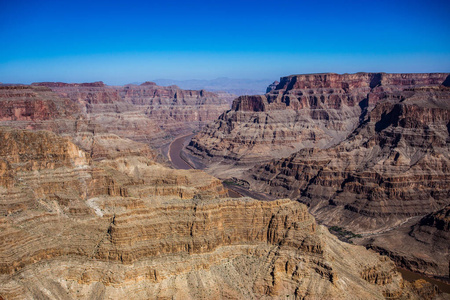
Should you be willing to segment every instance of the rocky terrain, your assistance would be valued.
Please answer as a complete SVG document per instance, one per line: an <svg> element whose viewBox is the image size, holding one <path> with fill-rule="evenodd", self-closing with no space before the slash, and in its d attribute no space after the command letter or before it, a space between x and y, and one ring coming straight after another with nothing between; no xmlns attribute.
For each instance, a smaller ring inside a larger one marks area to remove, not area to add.
<svg viewBox="0 0 450 300"><path fill-rule="evenodd" d="M417 221L409 222L397 229L382 234L361 239L357 242L388 256L395 260L398 265L408 269L424 273L428 275L440 277L448 280L448 275L450 271L450 255L449 251L450 231L450 206L446 206L445 208L433 213L428 214ZM407 249L404 245L408 245Z"/></svg>
<svg viewBox="0 0 450 300"><path fill-rule="evenodd" d="M263 94L267 86L270 82L270 80L262 79L236 79L224 77L208 80L200 80L196 79L192 80L180 80L162 79L158 79L152 80L159 85L166 86L172 85L176 85L183 89L201 90L202 89L216 93L220 92L224 92L238 96L243 95L248 95Z"/></svg>
<svg viewBox="0 0 450 300"><path fill-rule="evenodd" d="M448 254L448 235L435 223L422 220L411 232L409 220L415 221L426 214L434 213L449 205L450 193L450 88L445 86L411 87L403 91L392 91L377 98L376 104L349 137L336 146L325 149L313 148L302 149L289 157L264 164L248 172L246 176L254 189L265 191L275 196L297 199L309 206L309 211L320 221L331 226L340 226L355 233L368 234L379 233L383 235L368 241L369 246L389 253L405 266L413 270L449 278ZM407 223L408 227L401 227Z"/></svg>
<svg viewBox="0 0 450 300"><path fill-rule="evenodd" d="M208 167L208 172L223 177L239 176L242 172L255 164L285 157L303 148L316 148L323 149L337 144L345 139L364 119L380 100L392 94L400 98L400 93L413 87L441 85L449 74L440 73L420 74L395 74L377 73L337 74L330 73L326 74L294 75L282 78L276 86L270 85L265 96L241 96L235 100L231 110L223 114L213 123L206 127L194 137L186 153L198 167Z"/></svg>
<svg viewBox="0 0 450 300"><path fill-rule="evenodd" d="M145 143L158 148L168 143L176 136L189 133L202 127L208 122L213 120L229 107L226 99L219 98L216 94L202 90L197 91L189 90L183 90L175 86L163 87L151 82L146 82L140 85L129 85L116 87L112 86L107 86L101 82L77 84L71 84L55 82L44 82L40 83L33 83L33 86L46 86L63 98L69 98L79 106L87 123L92 127L96 127L97 131L113 134L136 141Z"/></svg>
<svg viewBox="0 0 450 300"><path fill-rule="evenodd" d="M6 86L0 86L0 124L3 125L37 130L41 129L52 130L56 131L60 133L73 130L77 119L80 113L79 107L69 99L60 97L54 93L47 87L30 86L24 85Z"/></svg>
<svg viewBox="0 0 450 300"><path fill-rule="evenodd" d="M94 159L91 153L80 148L68 137L63 137L48 131L32 131L0 127L0 298L5 299L86 299L121 298L145 299L153 298L204 299L267 299L291 297L297 299L419 299L420 295L443 297L427 285L419 283L412 285L402 280L392 261L358 246L343 243L329 233L326 228L317 224L304 205L287 199L265 202L249 198L229 199L220 181L202 171L169 169L154 162L150 152L128 153L123 152L113 156Z"/></svg>

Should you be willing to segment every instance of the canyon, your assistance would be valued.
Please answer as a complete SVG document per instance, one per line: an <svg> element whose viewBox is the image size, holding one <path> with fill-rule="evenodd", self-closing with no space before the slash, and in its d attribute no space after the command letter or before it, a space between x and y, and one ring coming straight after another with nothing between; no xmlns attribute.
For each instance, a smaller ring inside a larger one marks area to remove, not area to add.
<svg viewBox="0 0 450 300"><path fill-rule="evenodd" d="M77 84L70 84L57 82L32 83L32 86L44 86L49 88L63 99L68 98L79 106L85 123L96 130L148 144L155 148L160 148L169 143L176 136L189 133L202 127L208 122L213 120L229 107L227 100L221 98L214 93L203 90L183 90L175 86L162 87L152 82L145 82L140 85L129 84L124 86L108 86L101 82Z"/></svg>
<svg viewBox="0 0 450 300"><path fill-rule="evenodd" d="M421 279L410 284L397 270L397 266L447 279L449 264L449 139L450 110L448 74L406 74L358 73L294 75L283 78L269 87L265 95L238 97L230 109L225 98L206 91L182 90L175 86L162 87L148 81L140 85L108 86L101 82L73 84L54 82L0 86L0 299L102 299L106 298L161 299L362 299L445 299L449 296ZM178 170L170 167L171 146L183 148L184 138L199 130L190 144L179 153L179 160L203 170ZM326 226L336 226L362 234L352 240L356 245L345 243L329 232ZM229 190L230 184L237 186L237 194ZM244 195L263 195L257 200Z"/></svg>
<svg viewBox="0 0 450 300"><path fill-rule="evenodd" d="M323 298L344 299L359 297L374 299L420 299L420 293L440 297L437 292L405 282L396 270L393 262L360 246L343 243L329 233L325 227L317 224L304 205L292 200L259 201L246 197L230 200L220 180L198 170L174 170L161 165L144 153L133 153L99 160L73 143L69 137L63 137L49 131L33 131L0 127L0 134L0 242L0 294L3 299L76 299L127 298L131 296L135 299L162 298L200 299L204 298L251 299L291 297L309 299Z"/></svg>
<svg viewBox="0 0 450 300"><path fill-rule="evenodd" d="M206 168L210 173L223 178L239 176L256 163L261 163L286 157L303 148L328 148L344 140L364 119L380 100L392 94L399 93L412 87L441 85L449 74L442 73L414 74L360 73L341 75L332 73L322 74L294 75L281 78L279 83L270 87L264 96L242 96L234 100L232 109L224 113L214 122L208 125L193 138L185 153L199 168Z"/></svg>
<svg viewBox="0 0 450 300"><path fill-rule="evenodd" d="M223 178L231 178L238 184L242 183L252 190L266 193L274 197L287 197L304 203L321 224L337 227L362 236L353 241L388 255L403 267L429 275L448 279L450 258L448 228L440 223L423 221L437 214L444 223L449 221L442 211L449 205L450 193L450 99L449 74L418 74L357 73L339 75L335 74L294 75L281 78L280 83L269 86L266 96L241 97L235 100L232 109L224 114L194 137L185 151L186 157L210 173Z"/></svg>

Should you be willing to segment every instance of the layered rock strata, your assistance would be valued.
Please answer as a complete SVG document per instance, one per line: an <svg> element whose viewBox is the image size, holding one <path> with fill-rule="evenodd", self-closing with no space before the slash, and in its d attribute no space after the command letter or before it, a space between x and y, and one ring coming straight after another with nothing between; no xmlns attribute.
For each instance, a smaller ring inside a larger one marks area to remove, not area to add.
<svg viewBox="0 0 450 300"><path fill-rule="evenodd" d="M450 277L450 251L449 247L450 235L450 206L446 206L445 208L436 212L428 214L418 221L410 222L394 230L379 235L368 237L358 242L392 258L399 265L405 268L432 276L436 276L448 281Z"/></svg>
<svg viewBox="0 0 450 300"><path fill-rule="evenodd" d="M272 159L285 157L303 148L327 148L342 141L361 123L377 102L394 93L398 93L413 87L428 86L440 86L449 75L444 73L413 74L360 73L339 75L331 73L327 74L295 75L281 78L276 87L270 85L265 96L242 96L236 99L231 110L221 115L218 120L203 129L199 134L195 136L187 149L193 160L208 166L211 172L218 175L229 174L224 171L234 164L236 169L245 169L256 162L264 162Z"/></svg>
<svg viewBox="0 0 450 300"><path fill-rule="evenodd" d="M209 122L217 118L221 113L229 108L226 100L219 98L216 94L204 91L182 90L175 86L161 87L152 82L146 82L140 85L127 85L122 87L106 86L101 82L77 84L70 84L46 82L42 83L34 83L35 86L47 86L62 97L69 98L80 106L90 122L103 128L106 132L137 141L147 143L155 147L159 147L168 142L175 136L188 133L197 130Z"/></svg>
<svg viewBox="0 0 450 300"><path fill-rule="evenodd" d="M60 133L73 130L76 121L80 114L80 108L69 99L60 97L54 93L49 88L36 86L18 85L12 86L4 85L0 87L0 124L3 125L36 130L40 130L44 129L56 131Z"/></svg>
<svg viewBox="0 0 450 300"><path fill-rule="evenodd" d="M141 136L145 139L157 135L163 135L162 130L143 114L140 118L134 118L131 122L124 116L131 115L131 112L125 113L118 118L119 113L108 113L106 108L99 118L94 113L85 113L91 102L119 103L118 93L114 92L105 92L103 84L99 83L84 84L46 83L30 86L24 85L0 86L0 126L5 126L23 129L40 130L47 130L73 138L76 144L88 153L91 158L95 159L122 156L140 152L145 153L153 158L157 156L144 145L125 138L129 136L138 141ZM89 90L100 89L100 91L87 92L75 100L74 96L70 99L65 95L58 95L45 85L52 87L78 88L80 86ZM140 121L141 128L135 123L136 119ZM90 97L88 102L81 101L86 97ZM128 136L125 132L131 132Z"/></svg>
<svg viewBox="0 0 450 300"><path fill-rule="evenodd" d="M354 298L377 299L417 299L418 295L401 277L390 260L359 247L343 243L329 234L325 227L318 226L303 204L289 200L262 202L247 198L228 200L220 181L203 172L166 169L144 156L135 155L95 161L67 138L62 138L50 132L34 132L1 128L0 176L0 296L4 299L45 298L49 299L102 298L173 298L192 299L209 298L228 299L319 298L348 299Z"/></svg>
<svg viewBox="0 0 450 300"><path fill-rule="evenodd" d="M327 224L344 225L358 232L381 230L401 222L410 217L421 215L435 211L450 203L450 140L448 127L450 120L450 89L446 87L412 88L402 93L393 93L380 100L364 122L344 141L337 146L326 149L308 148L300 151L286 158L263 165L249 172L248 176L254 179L254 186L278 196L286 196L307 203L314 215Z"/></svg>

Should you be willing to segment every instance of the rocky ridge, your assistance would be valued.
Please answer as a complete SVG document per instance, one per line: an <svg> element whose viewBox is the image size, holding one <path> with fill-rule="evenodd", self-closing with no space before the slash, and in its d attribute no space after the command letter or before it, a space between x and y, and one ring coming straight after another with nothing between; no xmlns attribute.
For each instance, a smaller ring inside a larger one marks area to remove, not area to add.
<svg viewBox="0 0 450 300"><path fill-rule="evenodd" d="M398 95L389 95L372 110L365 121L344 141L337 146L326 149L309 148L301 150L287 158L269 163L249 172L256 175L248 175L255 179L254 184L276 195L282 195L297 199L309 204L312 211L324 222L345 224L360 232L364 228L371 230L381 229L385 224L393 225L398 219L432 212L446 205L450 195L448 184L450 179L449 138L448 126L450 119L449 89L445 87L411 89ZM347 223L340 214L334 215L331 211L344 210L347 214ZM370 219L370 223L361 220Z"/></svg>
<svg viewBox="0 0 450 300"><path fill-rule="evenodd" d="M341 226L356 233L370 234L379 233L380 237L366 241L369 246L384 253L388 253L405 267L432 275L448 277L448 237L439 230L434 233L429 226L417 225L411 233L409 227L401 227L408 221L442 209L449 205L450 193L450 138L449 134L450 118L450 88L443 86L414 87L400 92L391 92L378 99L375 107L348 138L336 146L326 149L309 148L303 149L288 157L259 166L246 173L253 188L268 192L278 197L289 197L307 204L311 213L320 221L331 226ZM446 244L446 249L435 250L435 246ZM427 228L428 237L418 228ZM417 241L413 243L407 242L413 238ZM405 250L404 244L411 245ZM439 253L436 257L431 253Z"/></svg>
<svg viewBox="0 0 450 300"><path fill-rule="evenodd" d="M121 156L139 152L146 153L154 158L156 154L144 145L128 139L123 130L113 131L105 120L109 120L117 128L118 124L125 124L129 133L131 126L126 121L118 122L115 113L110 119L106 110L102 113L103 124L99 123L93 115L86 113L86 106L90 105L81 100L72 99L57 94L44 85L69 86L86 86L90 89L98 88L102 83L82 84L47 83L41 85L11 85L0 86L0 126L6 126L15 128L37 130L47 130L73 138L74 142L84 150L88 152L91 158L95 159ZM117 93L104 91L96 93L90 93L90 102L107 102L112 103L117 102ZM143 116L141 120L144 128L157 133L162 130L148 119ZM130 136L138 140L140 133L144 135L145 131L138 128ZM116 134L121 134L121 137Z"/></svg>
<svg viewBox="0 0 450 300"><path fill-rule="evenodd" d="M74 126L76 120L80 113L80 108L69 99L59 97L47 87L39 87L24 85L17 85L13 86L3 85L0 88L0 124L5 125L36 130L40 130L44 129L57 131L61 133L65 131L70 131Z"/></svg>
<svg viewBox="0 0 450 300"><path fill-rule="evenodd" d="M211 173L224 177L238 176L255 163L267 162L272 159L285 157L303 148L327 148L341 142L359 125L380 100L390 95L421 86L440 86L449 75L443 73L409 74L361 73L340 75L331 73L325 74L294 75L281 78L275 88L272 84L265 96L241 96L234 101L232 109L223 114L213 123L209 125L193 138L185 153L199 166L206 165ZM234 168L237 172L230 172L229 168Z"/></svg>
<svg viewBox="0 0 450 300"><path fill-rule="evenodd" d="M167 143L175 136L188 133L200 128L210 121L214 119L228 107L227 101L210 92L202 91L182 90L175 86L161 87L152 82L146 82L140 85L126 85L122 87L107 86L102 82L74 84L43 82L45 83L33 83L33 86L48 86L61 97L70 99L79 105L89 124L102 128L103 132L115 134L122 137L149 144L158 148Z"/></svg>
<svg viewBox="0 0 450 300"><path fill-rule="evenodd" d="M0 242L0 296L4 299L47 298L51 299L100 298L170 298L197 299L202 298L251 299L296 298L313 299L322 298L345 299L359 298L376 299L418 299L418 294L395 270L395 265L388 259L368 251L361 247L342 243L330 234L326 228L317 224L304 205L287 199L268 202L257 201L250 198L228 199L220 181L200 171L167 169L146 156L138 153L96 160L66 137L62 137L50 132L0 128Z"/></svg>

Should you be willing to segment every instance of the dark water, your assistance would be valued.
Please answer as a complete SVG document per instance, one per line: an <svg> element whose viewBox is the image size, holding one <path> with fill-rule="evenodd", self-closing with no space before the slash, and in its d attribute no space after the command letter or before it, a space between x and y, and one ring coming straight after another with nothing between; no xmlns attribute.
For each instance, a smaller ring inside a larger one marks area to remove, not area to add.
<svg viewBox="0 0 450 300"><path fill-rule="evenodd" d="M185 143L186 143L191 139L193 135L188 135L190 136L186 136L180 137L174 140L171 144L169 148L169 155L171 159L173 166L177 169L192 169L192 167L183 160L180 155L182 149Z"/></svg>
<svg viewBox="0 0 450 300"><path fill-rule="evenodd" d="M423 279L431 283L436 285L442 292L446 293L450 293L450 284L442 281L438 280L407 270L401 268L397 268L397 271L401 273L403 278L408 281L412 282L419 279Z"/></svg>

